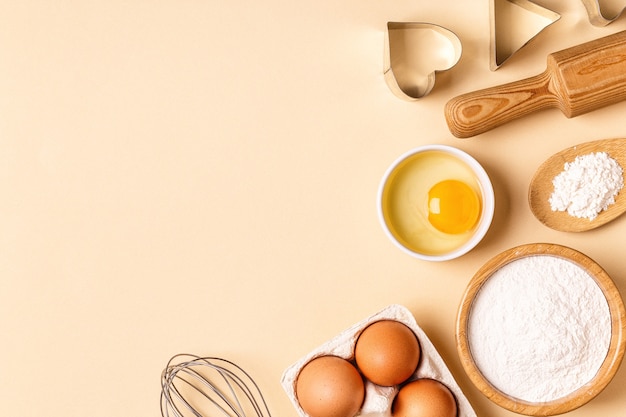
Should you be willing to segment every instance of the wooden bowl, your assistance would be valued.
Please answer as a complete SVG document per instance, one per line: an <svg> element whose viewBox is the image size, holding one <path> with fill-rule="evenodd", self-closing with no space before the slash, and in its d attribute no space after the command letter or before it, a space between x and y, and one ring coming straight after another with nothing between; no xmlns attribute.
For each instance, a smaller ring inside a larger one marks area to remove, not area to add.
<svg viewBox="0 0 626 417"><path fill-rule="evenodd" d="M478 270L470 282L462 299L458 313L456 330L457 348L462 364L469 378L482 393L495 403L506 409L521 414L536 416L548 416L565 413L584 405L600 393L614 377L623 359L626 343L625 333L626 315L625 308L618 290L610 277L600 266L587 256L573 249L559 245L538 243L519 246L505 251L494 257ZM513 261L532 255L549 255L565 259L574 263L585 270L596 282L607 300L611 321L611 336L607 355L593 379L564 397L548 402L536 403L521 400L501 391L490 383L483 375L472 357L468 335L468 320L474 299L484 283L501 267Z"/></svg>

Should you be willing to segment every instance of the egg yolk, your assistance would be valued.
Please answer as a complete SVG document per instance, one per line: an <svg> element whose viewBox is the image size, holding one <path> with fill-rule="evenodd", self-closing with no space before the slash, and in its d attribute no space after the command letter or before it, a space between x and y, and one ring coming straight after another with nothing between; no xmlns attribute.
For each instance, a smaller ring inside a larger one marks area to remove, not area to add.
<svg viewBox="0 0 626 417"><path fill-rule="evenodd" d="M481 209L479 197L475 191L469 186L463 182L456 180L444 180L434 185L428 192L428 220L435 228L442 232L449 234L459 234L468 231L475 225L478 220Z"/></svg>

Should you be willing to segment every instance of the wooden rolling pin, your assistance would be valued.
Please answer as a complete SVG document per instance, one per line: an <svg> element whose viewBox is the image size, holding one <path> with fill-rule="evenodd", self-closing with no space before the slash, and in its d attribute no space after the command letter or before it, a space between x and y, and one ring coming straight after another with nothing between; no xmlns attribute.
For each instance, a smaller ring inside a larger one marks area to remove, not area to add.
<svg viewBox="0 0 626 417"><path fill-rule="evenodd" d="M553 107L559 108L569 118L595 110L626 99L626 30L547 55L547 68L543 73L526 79L461 95L449 101L445 107L445 116L450 130L456 137L465 138L477 135L538 110Z"/></svg>

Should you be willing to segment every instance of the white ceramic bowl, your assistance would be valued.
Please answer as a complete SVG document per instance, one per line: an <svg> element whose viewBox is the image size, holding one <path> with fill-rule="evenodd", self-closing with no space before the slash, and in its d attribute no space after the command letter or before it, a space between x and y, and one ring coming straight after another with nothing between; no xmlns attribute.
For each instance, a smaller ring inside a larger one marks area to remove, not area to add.
<svg viewBox="0 0 626 417"><path fill-rule="evenodd" d="M429 261L445 261L460 257L470 251L483 239L492 222L495 206L495 199L492 184L488 175L484 169L472 156L455 147L437 144L419 146L403 154L392 163L385 173L380 184L377 197L378 217L385 233L392 242L404 252L416 258ZM425 203L427 211L428 188L445 179L459 179L471 186L479 197L480 203L480 216L472 229L459 235L446 234L439 231L430 224L422 208Z"/></svg>

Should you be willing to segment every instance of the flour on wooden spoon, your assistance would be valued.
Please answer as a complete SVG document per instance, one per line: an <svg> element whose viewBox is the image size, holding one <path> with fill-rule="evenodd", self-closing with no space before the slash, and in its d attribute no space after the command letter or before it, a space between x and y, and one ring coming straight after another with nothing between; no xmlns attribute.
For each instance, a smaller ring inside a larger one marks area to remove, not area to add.
<svg viewBox="0 0 626 417"><path fill-rule="evenodd" d="M565 163L563 171L553 179L554 190L549 200L552 211L566 211L569 215L580 218L595 219L600 212L607 209L610 205L615 203L615 197L623 187L623 170L617 161L612 158L605 152L597 152L579 156L572 162Z"/></svg>

